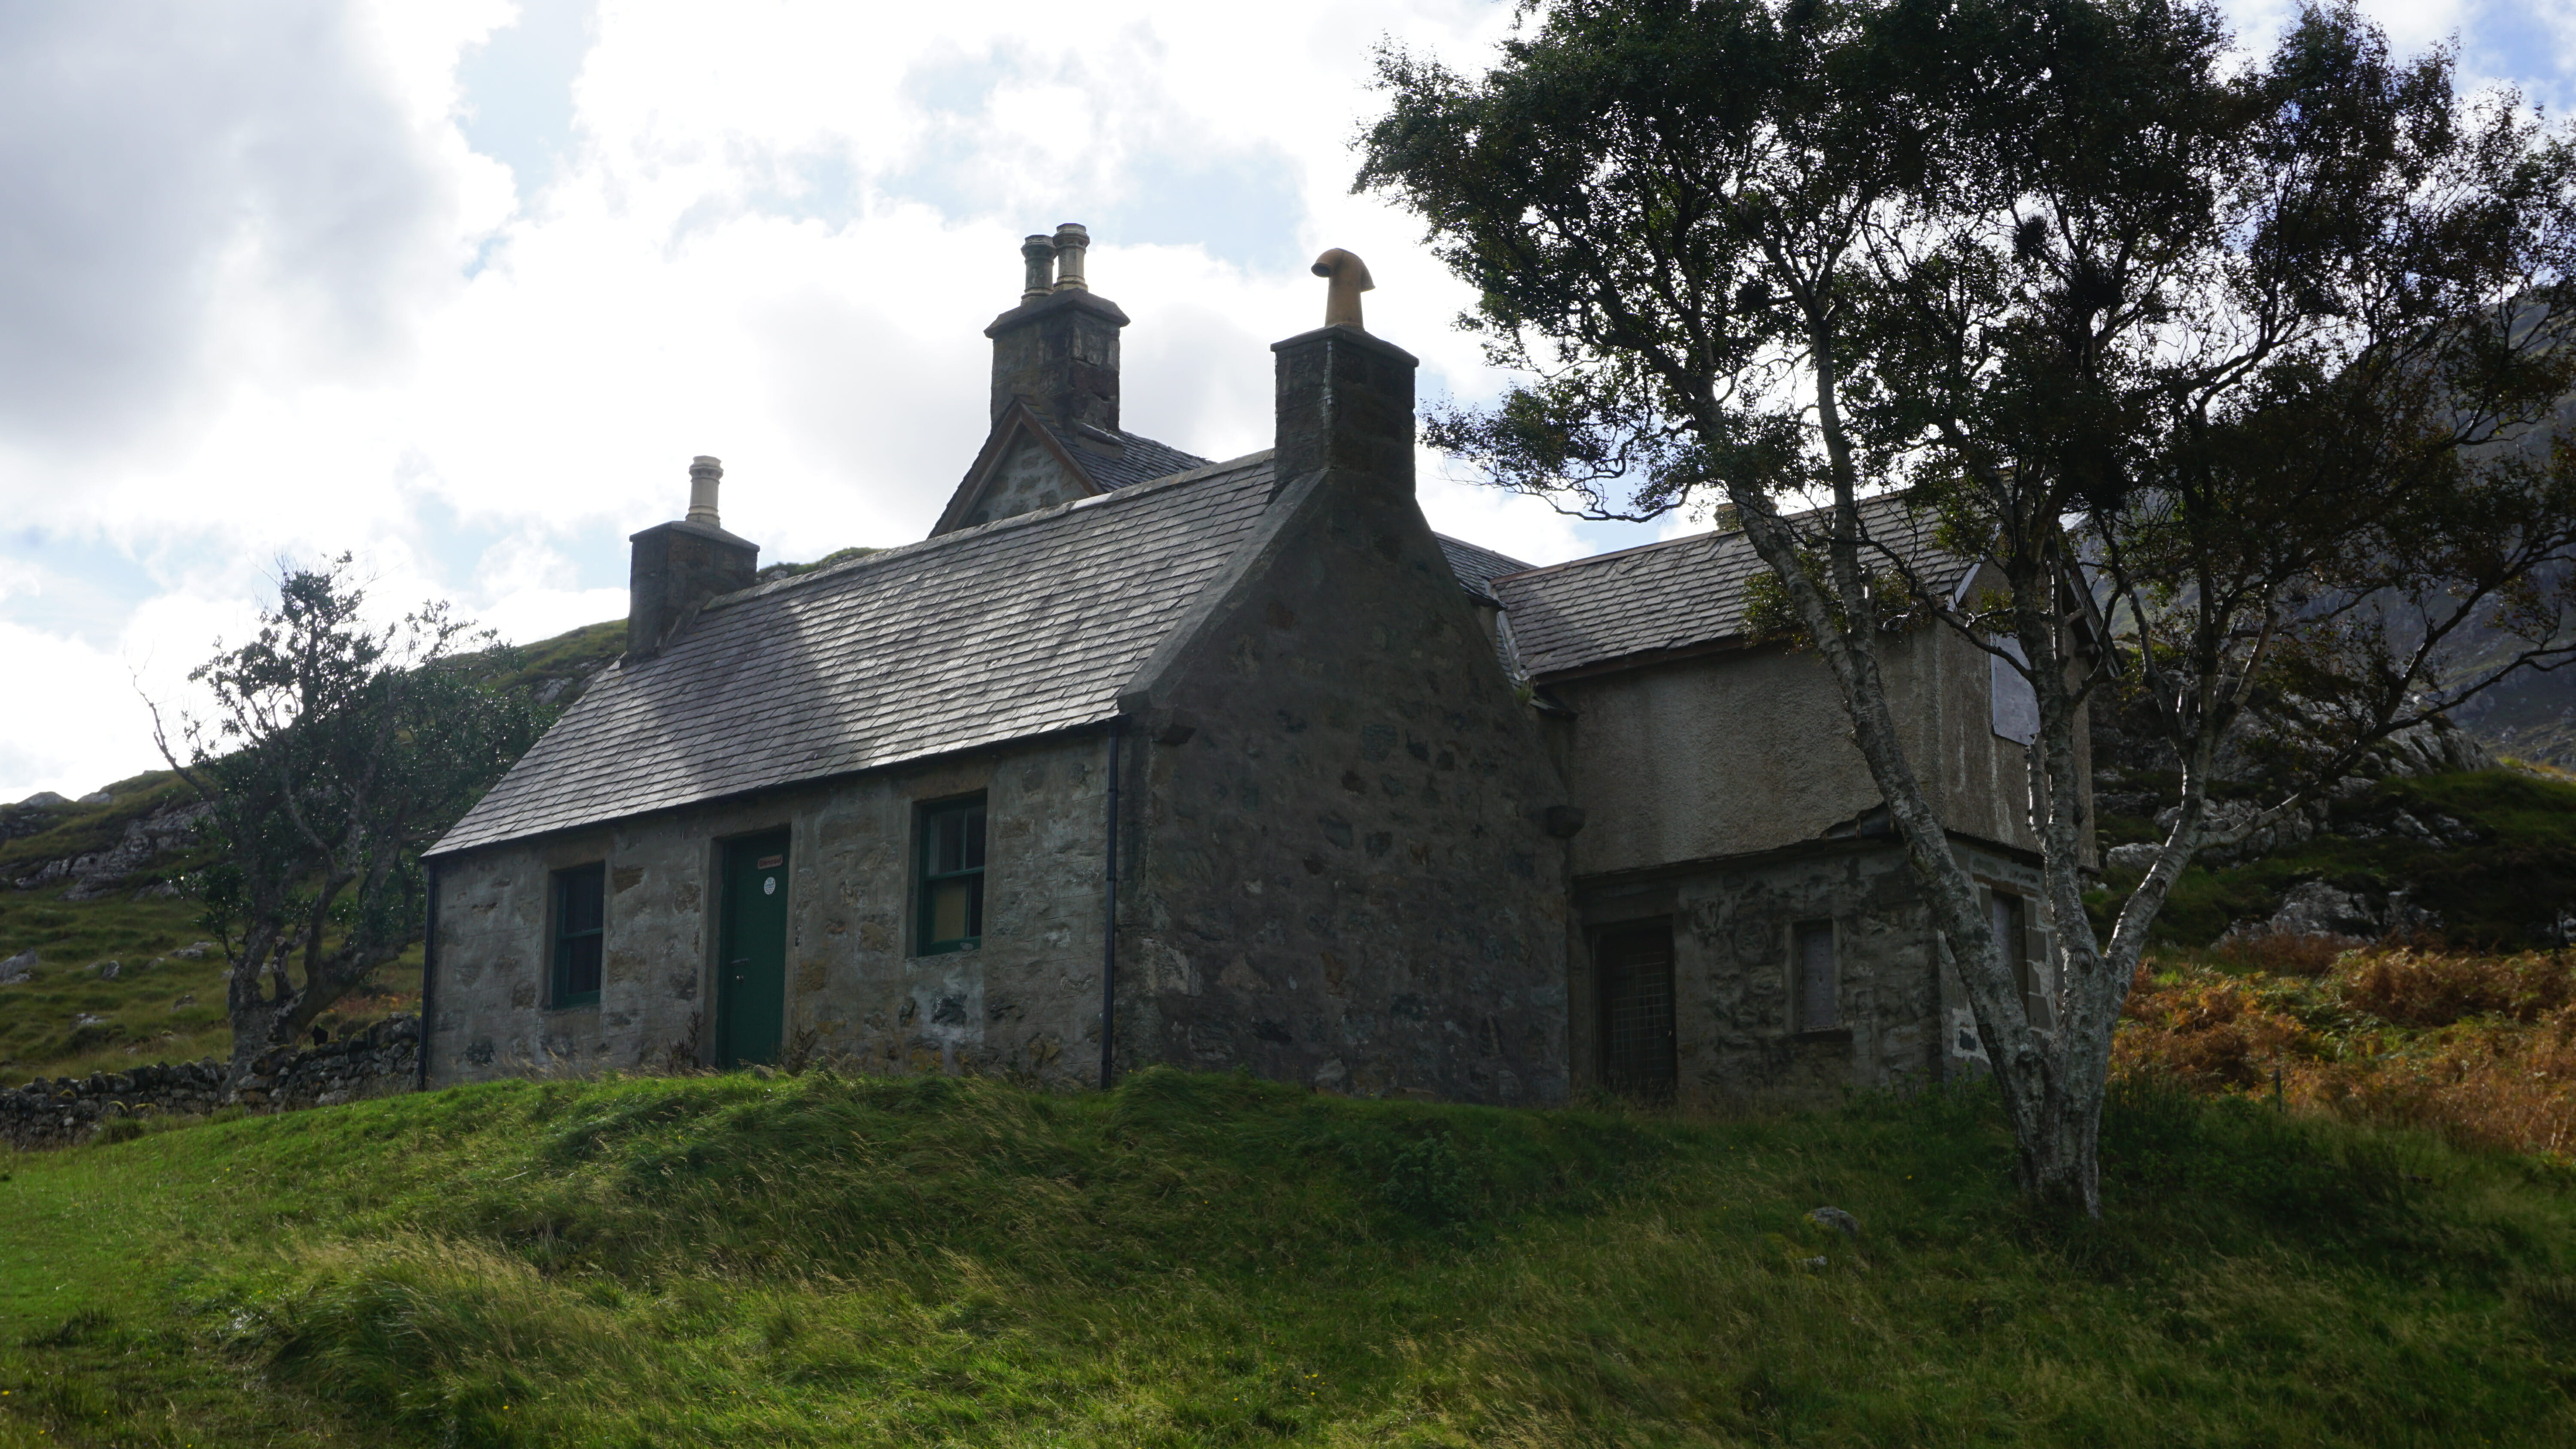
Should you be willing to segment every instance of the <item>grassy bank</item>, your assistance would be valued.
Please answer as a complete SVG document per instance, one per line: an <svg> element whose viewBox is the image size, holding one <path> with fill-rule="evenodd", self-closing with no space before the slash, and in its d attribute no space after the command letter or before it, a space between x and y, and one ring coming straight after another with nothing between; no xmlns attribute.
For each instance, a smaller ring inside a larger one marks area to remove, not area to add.
<svg viewBox="0 0 2576 1449"><path fill-rule="evenodd" d="M992 1082L718 1078L503 1084L292 1115L167 1129L115 1144L0 1161L0 1446L47 1444L1971 1444L2565 1443L2576 1439L2576 1181L2547 1164L2161 1090L2126 1090L2108 1116L2108 1214L2099 1225L2032 1219L2013 1203L2001 1126L1978 1092L1871 1101L1816 1116L1729 1125L1609 1112L1534 1113L1330 1099L1258 1082L1151 1072L1108 1095L1044 1096ZM1856 1244L1804 1217L1828 1203L1860 1219Z"/></svg>

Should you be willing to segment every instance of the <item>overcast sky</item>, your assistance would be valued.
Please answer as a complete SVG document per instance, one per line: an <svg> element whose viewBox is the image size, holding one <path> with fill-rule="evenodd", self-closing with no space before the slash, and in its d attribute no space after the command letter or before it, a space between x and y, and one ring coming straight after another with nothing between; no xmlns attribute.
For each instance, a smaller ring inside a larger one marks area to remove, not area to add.
<svg viewBox="0 0 2576 1449"><path fill-rule="evenodd" d="M989 319L1016 301L1022 234L1086 222L1094 289L1125 307L1123 420L1130 429L1218 458L1268 446L1271 342L1318 321L1322 288L1303 265L1327 245L1368 258L1370 327L1423 357L1422 394L1488 397L1498 383L1446 324L1466 300L1389 208L1347 194L1372 45L1384 37L1474 65L1510 27L1508 2L1409 0L1269 6L1062 0L1025 4L623 3L619 0L9 0L0 13L0 802L45 789L76 795L157 764L139 692L184 703L186 670L248 629L281 564L354 551L384 606L441 596L521 642L625 613L626 534L683 510L691 454L725 459L724 521L775 561L920 538L982 440ZM2513 80L2555 110L2569 98L2576 4L2381 4L2368 6L2410 50L2457 33L2470 76ZM1435 527L1539 563L1653 538L1654 530L1582 526L1474 486L1426 456L1422 495ZM2289 7L2239 3L2258 35Z"/></svg>

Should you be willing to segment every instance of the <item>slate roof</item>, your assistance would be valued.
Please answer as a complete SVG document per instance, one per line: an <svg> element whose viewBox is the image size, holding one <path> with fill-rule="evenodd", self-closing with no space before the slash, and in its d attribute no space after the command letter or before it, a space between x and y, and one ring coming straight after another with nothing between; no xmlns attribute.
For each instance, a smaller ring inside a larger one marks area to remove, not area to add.
<svg viewBox="0 0 2576 1449"><path fill-rule="evenodd" d="M1272 454L1268 451L940 536L718 598L654 659L602 671L577 703L433 849L435 855L1104 722L1116 714L1115 695L1234 552L1269 500ZM1526 565L1445 536L1439 542L1471 594L1496 572Z"/></svg>
<svg viewBox="0 0 2576 1449"><path fill-rule="evenodd" d="M1111 449L1095 433L1109 433L1113 430L1067 429L1040 415L1040 424L1078 459L1094 481L1104 489L1113 491L1209 466L1211 461L1122 429L1113 431L1121 446Z"/></svg>
<svg viewBox="0 0 2576 1449"><path fill-rule="evenodd" d="M1435 535L1453 572L1470 593L1482 599L1492 599L1491 581L1499 576L1526 572L1534 566L1473 544L1440 535Z"/></svg>
<svg viewBox="0 0 2576 1449"><path fill-rule="evenodd" d="M1102 722L1116 714L1115 692L1149 655L1263 511L1271 485L1268 452L1223 465L956 532L719 598L654 659L604 671L550 732L438 843L433 855Z"/></svg>
<svg viewBox="0 0 2576 1449"><path fill-rule="evenodd" d="M1488 585L1504 606L1517 667L1528 676L1543 678L1656 654L1742 640L1747 579L1764 567L1744 532L1729 530L1681 538L1495 578ZM1930 536L1936 520L1888 496L1862 502L1864 534L1905 560L1935 588L1953 587L1965 571L1961 560L1937 550ZM1795 521L1817 518L1810 513L1792 516Z"/></svg>

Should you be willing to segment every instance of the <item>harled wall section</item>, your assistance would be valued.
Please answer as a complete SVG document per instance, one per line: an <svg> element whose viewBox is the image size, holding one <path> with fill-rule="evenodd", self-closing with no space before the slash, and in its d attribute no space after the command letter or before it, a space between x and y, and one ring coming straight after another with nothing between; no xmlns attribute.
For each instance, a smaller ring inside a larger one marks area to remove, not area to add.
<svg viewBox="0 0 2576 1449"><path fill-rule="evenodd" d="M1575 797L1596 822L1616 822L1616 829L1586 830L1576 841L1575 869L1584 876L1780 849L1851 831L1885 807L1857 747L1833 677L1818 655L1775 647L1708 654L1552 683L1548 690L1575 711L1569 753ZM2035 852L2022 747L1993 733L1991 657L1947 630L1924 628L1887 641L1881 660L1906 754L1950 830ZM2079 763L2089 769L2088 730L2078 727Z"/></svg>
<svg viewBox="0 0 2576 1449"><path fill-rule="evenodd" d="M433 1084L559 1070L655 1068L704 1060L715 1038L710 1007L720 841L786 826L791 832L787 1033L870 1071L968 1070L1027 1073L1043 1080L1089 1080L1096 1074L1105 825L1103 737L1091 731L909 770L869 775L441 860L437 958L428 1049ZM986 932L982 949L919 957L910 952L914 813L918 804L982 790L987 796ZM601 1001L557 1010L546 1005L550 872L597 861L609 867Z"/></svg>

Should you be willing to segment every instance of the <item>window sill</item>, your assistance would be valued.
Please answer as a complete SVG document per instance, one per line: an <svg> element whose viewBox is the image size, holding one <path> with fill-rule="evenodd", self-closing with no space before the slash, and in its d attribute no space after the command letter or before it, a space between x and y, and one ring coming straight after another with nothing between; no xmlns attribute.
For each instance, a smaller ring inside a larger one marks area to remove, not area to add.
<svg viewBox="0 0 2576 1449"><path fill-rule="evenodd" d="M1851 1028L1828 1029L1804 1031L1789 1033L1786 1039L1793 1043L1821 1045L1850 1045L1854 1038Z"/></svg>
<svg viewBox="0 0 2576 1449"><path fill-rule="evenodd" d="M925 947L915 953L915 960L950 954L979 950L981 945L981 937L967 940L946 943Z"/></svg>
<svg viewBox="0 0 2576 1449"><path fill-rule="evenodd" d="M560 1012L589 1009L594 1010L601 1004L597 993L588 996L571 1000L552 1003L545 1008L548 1012Z"/></svg>

